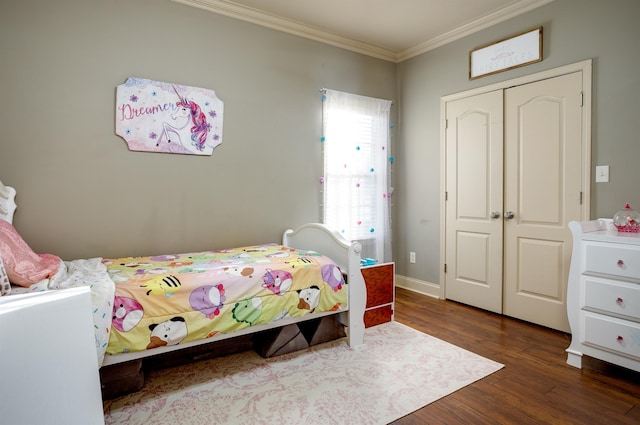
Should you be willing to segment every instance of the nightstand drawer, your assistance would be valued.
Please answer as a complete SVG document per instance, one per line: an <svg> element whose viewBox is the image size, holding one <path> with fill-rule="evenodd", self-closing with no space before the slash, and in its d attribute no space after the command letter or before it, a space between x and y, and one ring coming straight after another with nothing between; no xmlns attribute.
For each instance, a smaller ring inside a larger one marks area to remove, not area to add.
<svg viewBox="0 0 640 425"><path fill-rule="evenodd" d="M640 324L632 323L609 317L592 314L585 314L584 343L590 345L602 348L609 351L638 359L640 359L640 345L637 340L640 333Z"/></svg>
<svg viewBox="0 0 640 425"><path fill-rule="evenodd" d="M394 263L389 263L372 266L364 267L361 270L367 290L367 299L366 308L369 308L386 304L393 303L394 299Z"/></svg>
<svg viewBox="0 0 640 425"><path fill-rule="evenodd" d="M371 327L383 323L392 321L393 317L395 293L395 267L394 263L384 263L371 266L361 267L361 270L365 284L367 293L367 297L366 308L364 317L365 327Z"/></svg>
<svg viewBox="0 0 640 425"><path fill-rule="evenodd" d="M365 328L378 325L384 323L389 322L393 320L393 310L392 305L387 305L371 309L365 311L364 318Z"/></svg>
<svg viewBox="0 0 640 425"><path fill-rule="evenodd" d="M601 279L588 277L584 277L585 300L584 305L584 310L595 310L627 319L640 322L640 285L631 283Z"/></svg>
<svg viewBox="0 0 640 425"><path fill-rule="evenodd" d="M586 253L584 264L584 273L603 274L629 279L640 280L640 248L636 246L628 246L621 244L602 244L590 243L585 245Z"/></svg>

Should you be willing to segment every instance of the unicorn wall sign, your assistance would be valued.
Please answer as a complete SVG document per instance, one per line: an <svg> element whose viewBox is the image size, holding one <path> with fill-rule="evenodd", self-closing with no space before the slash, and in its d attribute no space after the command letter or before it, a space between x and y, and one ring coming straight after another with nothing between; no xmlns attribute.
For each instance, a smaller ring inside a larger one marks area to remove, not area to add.
<svg viewBox="0 0 640 425"><path fill-rule="evenodd" d="M215 147L222 143L223 113L223 103L212 90L156 81L133 77L129 77L124 84L118 86L116 96L116 134L125 139L130 150L201 155L211 155Z"/></svg>

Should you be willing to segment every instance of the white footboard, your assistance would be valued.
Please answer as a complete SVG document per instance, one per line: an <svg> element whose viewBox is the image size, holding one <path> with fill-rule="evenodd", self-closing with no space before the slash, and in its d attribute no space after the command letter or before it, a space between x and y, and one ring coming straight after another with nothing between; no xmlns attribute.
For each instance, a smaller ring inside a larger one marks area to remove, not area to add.
<svg viewBox="0 0 640 425"><path fill-rule="evenodd" d="M355 346L363 343L364 335L364 313L366 305L366 290L364 280L360 270L361 250L361 244L356 242L352 243L343 238L339 233L320 223L308 223L295 230L290 229L284 232L283 239L283 245L303 250L313 250L327 256L336 262L343 272L347 274L348 305L347 320L347 330L349 345Z"/></svg>

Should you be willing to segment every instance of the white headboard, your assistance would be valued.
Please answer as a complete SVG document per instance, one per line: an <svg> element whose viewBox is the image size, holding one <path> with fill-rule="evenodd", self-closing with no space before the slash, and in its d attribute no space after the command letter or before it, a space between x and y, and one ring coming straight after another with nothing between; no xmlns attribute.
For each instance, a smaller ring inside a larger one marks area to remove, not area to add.
<svg viewBox="0 0 640 425"><path fill-rule="evenodd" d="M16 194L16 190L12 187L6 186L0 181L0 218L5 220L12 224L13 217L16 207L15 198Z"/></svg>

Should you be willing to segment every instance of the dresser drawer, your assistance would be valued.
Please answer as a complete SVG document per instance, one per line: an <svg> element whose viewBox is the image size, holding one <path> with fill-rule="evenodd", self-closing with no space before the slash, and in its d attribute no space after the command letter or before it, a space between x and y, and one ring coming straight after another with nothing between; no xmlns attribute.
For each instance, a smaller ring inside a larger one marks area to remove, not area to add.
<svg viewBox="0 0 640 425"><path fill-rule="evenodd" d="M585 296L583 309L588 310L594 310L624 318L630 320L640 322L640 284L628 283L588 277L584 277L584 286Z"/></svg>
<svg viewBox="0 0 640 425"><path fill-rule="evenodd" d="M593 243L586 243L585 248L584 273L603 274L640 281L640 247L636 246L619 244Z"/></svg>
<svg viewBox="0 0 640 425"><path fill-rule="evenodd" d="M589 313L585 313L584 321L584 344L598 347L617 354L621 354L625 356L640 359L640 324L629 322L614 318Z"/></svg>

